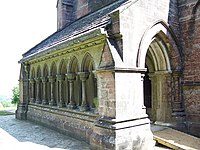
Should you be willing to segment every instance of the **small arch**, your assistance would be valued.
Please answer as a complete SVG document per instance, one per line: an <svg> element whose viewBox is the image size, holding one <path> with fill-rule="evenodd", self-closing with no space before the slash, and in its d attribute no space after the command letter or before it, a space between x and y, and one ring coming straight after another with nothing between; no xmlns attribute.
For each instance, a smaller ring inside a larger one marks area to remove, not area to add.
<svg viewBox="0 0 200 150"><path fill-rule="evenodd" d="M48 68L47 64L45 64L43 70L43 77L47 77L48 75Z"/></svg>
<svg viewBox="0 0 200 150"><path fill-rule="evenodd" d="M88 53L86 53L84 57L82 62L82 66L81 68L82 72L90 72L89 76L86 83L86 91L88 104L90 107L90 109L96 109L97 105L96 106L97 100L97 81L93 72L95 70L94 66L95 66L92 56Z"/></svg>
<svg viewBox="0 0 200 150"><path fill-rule="evenodd" d="M77 73L78 71L78 59L74 56L73 56L69 64L69 70L68 68L69 72L70 73Z"/></svg>
<svg viewBox="0 0 200 150"><path fill-rule="evenodd" d="M37 78L41 77L41 69L40 64L37 68L37 73L36 74Z"/></svg>
<svg viewBox="0 0 200 150"><path fill-rule="evenodd" d="M50 75L53 76L57 75L57 68L55 62L52 62L50 71Z"/></svg>
<svg viewBox="0 0 200 150"><path fill-rule="evenodd" d="M86 53L83 59L82 63L82 67L81 68L83 69L80 69L84 72L92 72L90 71L94 70L94 62L92 56L88 53Z"/></svg>
<svg viewBox="0 0 200 150"><path fill-rule="evenodd" d="M63 75L67 73L67 68L66 63L64 59L63 58L60 62L59 67L59 74Z"/></svg>
<svg viewBox="0 0 200 150"><path fill-rule="evenodd" d="M35 78L35 70L34 66L31 70L30 77L31 79Z"/></svg>

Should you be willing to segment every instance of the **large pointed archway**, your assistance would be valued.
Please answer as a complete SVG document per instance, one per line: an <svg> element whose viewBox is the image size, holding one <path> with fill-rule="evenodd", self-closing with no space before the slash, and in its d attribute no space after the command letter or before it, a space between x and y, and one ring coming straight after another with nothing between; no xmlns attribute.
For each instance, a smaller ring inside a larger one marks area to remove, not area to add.
<svg viewBox="0 0 200 150"><path fill-rule="evenodd" d="M145 73L144 80L143 88L144 92L144 104L146 108L146 111L151 121L156 122L172 122L176 120L180 116L179 114L183 111L182 107L181 88L180 84L182 67L181 53L177 45L178 45L176 38L175 38L172 30L168 27L166 23L162 22L156 22L152 27L147 30L142 39L140 45L138 53L137 62L137 67L142 68L147 68L147 72Z"/></svg>
<svg viewBox="0 0 200 150"><path fill-rule="evenodd" d="M151 43L148 49L146 56L145 62L147 70L144 80L144 103L146 107L147 113L149 116L151 121L166 121L169 116L171 112L171 111L167 103L167 97L166 92L168 87L166 86L167 80L170 80L171 72L170 62L169 55L168 57L166 46L165 48L164 44L162 40L160 40L156 35L155 38Z"/></svg>

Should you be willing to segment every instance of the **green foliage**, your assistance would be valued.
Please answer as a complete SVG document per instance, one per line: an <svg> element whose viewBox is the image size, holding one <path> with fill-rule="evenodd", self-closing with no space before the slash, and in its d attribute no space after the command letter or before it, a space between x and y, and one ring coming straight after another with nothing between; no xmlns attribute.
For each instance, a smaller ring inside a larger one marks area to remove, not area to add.
<svg viewBox="0 0 200 150"><path fill-rule="evenodd" d="M19 86L17 86L13 88L12 91L12 99L11 97L12 102L10 103L14 104L17 104L19 101Z"/></svg>

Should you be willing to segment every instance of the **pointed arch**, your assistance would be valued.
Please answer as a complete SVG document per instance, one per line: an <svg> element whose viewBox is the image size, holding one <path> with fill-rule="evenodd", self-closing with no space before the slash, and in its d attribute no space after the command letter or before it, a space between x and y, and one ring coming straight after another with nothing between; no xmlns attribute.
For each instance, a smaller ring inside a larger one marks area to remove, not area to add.
<svg viewBox="0 0 200 150"><path fill-rule="evenodd" d="M145 74L146 79L143 85L144 89L144 104L150 104L146 106L147 110L147 113L152 121L170 121L172 114L175 101L182 103L181 96L181 90L179 85L181 77L182 68L182 55L181 48L172 29L163 21L158 21L145 31L140 43L136 63L138 68L147 68L147 72ZM172 94L177 92L177 95ZM168 93L165 91L171 91Z"/></svg>
<svg viewBox="0 0 200 150"><path fill-rule="evenodd" d="M31 68L30 75L31 80L32 79L35 78L35 68L33 68L35 67Z"/></svg>
<svg viewBox="0 0 200 150"><path fill-rule="evenodd" d="M69 70L68 68L69 72L70 73L74 73L78 72L79 68L78 70L78 59L74 56L73 56L69 64Z"/></svg>
<svg viewBox="0 0 200 150"><path fill-rule="evenodd" d="M67 73L67 69L66 62L63 58L60 62L59 67L59 74L63 75Z"/></svg>
<svg viewBox="0 0 200 150"><path fill-rule="evenodd" d="M49 72L47 64L44 64L43 71L43 77L47 77L49 73Z"/></svg>
<svg viewBox="0 0 200 150"><path fill-rule="evenodd" d="M57 70L56 63L54 62L52 62L50 71L50 75L53 76L57 75Z"/></svg>
<svg viewBox="0 0 200 150"><path fill-rule="evenodd" d="M94 70L94 65L95 67L94 62L92 56L88 53L86 53L84 57L82 62L81 69L83 72L92 72L90 71Z"/></svg>
<svg viewBox="0 0 200 150"><path fill-rule="evenodd" d="M81 100L80 93L81 89L80 91L81 86L80 85L80 81L79 77L77 73L79 72L78 63L78 59L74 56L73 56L70 61L69 63L68 70L68 74L74 74L72 75L76 78L73 79L73 86L71 83L71 86L69 88L69 97L74 97L73 98L74 98L73 102L74 100L75 105L79 105ZM71 98L71 100L68 101L72 101L72 99L72 98ZM71 90L71 94L70 92Z"/></svg>
<svg viewBox="0 0 200 150"><path fill-rule="evenodd" d="M137 55L136 65L140 68L144 68L145 66L145 61L147 52L149 47L151 43L156 43L162 53L162 58L163 56L166 61L166 65L168 65L168 70L170 71L171 67L174 69L172 70L182 70L182 54L180 45L173 31L169 26L168 24L161 20L160 20L155 23L151 27L146 30L140 42L139 49ZM172 66L169 66L170 64L170 59L174 59L175 63L171 64Z"/></svg>
<svg viewBox="0 0 200 150"><path fill-rule="evenodd" d="M37 78L41 77L41 69L40 64L37 68L37 73L36 74Z"/></svg>
<svg viewBox="0 0 200 150"><path fill-rule="evenodd" d="M96 104L94 104L98 101L96 100L97 98L97 81L93 72L93 70L95 70L94 66L95 66L92 56L88 53L86 53L83 59L81 67L82 72L86 72L87 74L89 71L89 75L88 78L86 82L86 88L87 102L90 110L91 109L96 109Z"/></svg>

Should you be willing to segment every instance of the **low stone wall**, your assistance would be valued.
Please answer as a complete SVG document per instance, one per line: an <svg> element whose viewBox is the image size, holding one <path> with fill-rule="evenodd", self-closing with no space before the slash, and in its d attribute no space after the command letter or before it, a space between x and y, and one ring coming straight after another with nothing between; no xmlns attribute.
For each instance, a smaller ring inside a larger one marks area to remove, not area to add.
<svg viewBox="0 0 200 150"><path fill-rule="evenodd" d="M90 112L81 112L77 110L69 110L65 108L60 108L49 106L39 105L35 104L33 105L29 105L27 115L27 119L38 123L51 128L65 134L73 137L77 139L87 141L85 142L89 143L89 138L93 131L94 122L97 121L94 119L98 116Z"/></svg>

